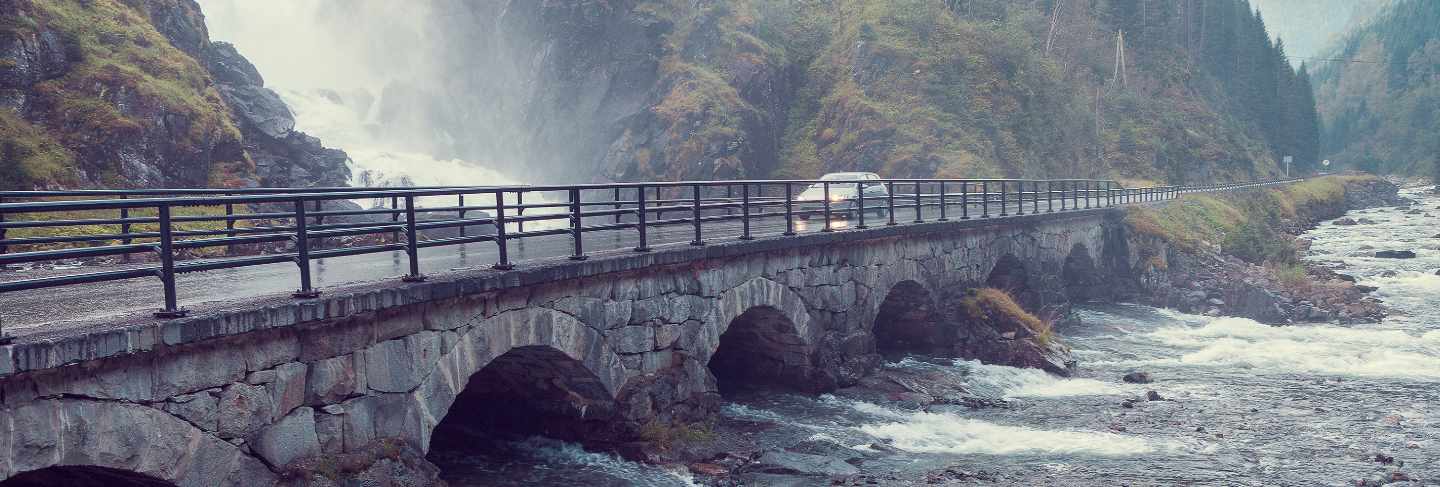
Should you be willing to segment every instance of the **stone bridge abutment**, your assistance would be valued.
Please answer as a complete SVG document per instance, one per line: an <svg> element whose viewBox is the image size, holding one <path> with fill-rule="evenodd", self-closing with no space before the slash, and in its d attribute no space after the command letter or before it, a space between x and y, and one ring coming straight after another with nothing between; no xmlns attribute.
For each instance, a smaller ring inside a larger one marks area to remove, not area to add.
<svg viewBox="0 0 1440 487"><path fill-rule="evenodd" d="M585 262L554 261L511 272L479 271L444 279L121 329L68 341L8 348L13 371L0 378L0 458L0 487L24 484L36 475L75 475L129 482L103 485L251 486L275 484L285 466L306 458L360 451L383 439L399 440L421 454L447 440L451 426L509 434L535 434L592 441L626 441L648 424L680 424L707 419L730 391L760 387L815 392L853 384L881 362L880 352L941 352L961 336L978 343L999 338L965 329L948 304L970 288L989 286L1012 290L1029 309L1058 312L1105 277L1127 272L1103 257L1121 222L1115 209L1019 218L1000 224L954 221L597 257Z"/></svg>

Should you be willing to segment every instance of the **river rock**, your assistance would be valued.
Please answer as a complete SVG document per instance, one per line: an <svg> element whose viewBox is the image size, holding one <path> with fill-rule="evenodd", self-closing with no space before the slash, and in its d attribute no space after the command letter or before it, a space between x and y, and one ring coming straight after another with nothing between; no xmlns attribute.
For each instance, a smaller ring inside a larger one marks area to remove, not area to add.
<svg viewBox="0 0 1440 487"><path fill-rule="evenodd" d="M1145 372L1137 372L1139 371L1129 373L1123 376L1122 380L1127 383L1146 384L1154 382L1149 374Z"/></svg>
<svg viewBox="0 0 1440 487"><path fill-rule="evenodd" d="M1334 220L1333 225L1340 226L1353 226L1359 224L1355 219L1346 217L1335 221Z"/></svg>
<svg viewBox="0 0 1440 487"><path fill-rule="evenodd" d="M841 460L829 457L774 450L764 452L751 467L756 471L764 473L818 476L825 476L829 477L854 475L859 473L859 469Z"/></svg>
<svg viewBox="0 0 1440 487"><path fill-rule="evenodd" d="M1375 252L1374 256L1377 258L1400 259L1412 259L1416 257L1416 253L1408 250L1384 250Z"/></svg>
<svg viewBox="0 0 1440 487"><path fill-rule="evenodd" d="M1161 401L1165 399L1156 391L1151 390L1146 392L1146 401Z"/></svg>

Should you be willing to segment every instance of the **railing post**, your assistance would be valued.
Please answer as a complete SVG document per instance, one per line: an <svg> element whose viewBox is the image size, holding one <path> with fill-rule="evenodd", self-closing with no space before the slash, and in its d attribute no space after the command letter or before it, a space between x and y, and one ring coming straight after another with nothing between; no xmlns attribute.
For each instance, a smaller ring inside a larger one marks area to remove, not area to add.
<svg viewBox="0 0 1440 487"><path fill-rule="evenodd" d="M785 201L784 205L785 209L785 218L786 228L783 235L788 236L792 236L796 235L794 228L793 195L793 184L787 181L784 185ZM698 220L697 218L697 236L699 235ZM699 210L697 204L696 214L699 215ZM697 194L697 202L698 200L698 192Z"/></svg>
<svg viewBox="0 0 1440 487"><path fill-rule="evenodd" d="M1085 201L1086 209L1092 209L1093 189L1093 181L1088 181L1088 180L1084 182L1084 189L1085 193L1084 197Z"/></svg>
<svg viewBox="0 0 1440 487"><path fill-rule="evenodd" d="M948 201L946 187L946 181L942 179L939 183L940 216L938 220L942 222L949 221L947 211Z"/></svg>
<svg viewBox="0 0 1440 487"><path fill-rule="evenodd" d="M1032 214L1036 214L1040 213L1039 208L1039 181L1032 181Z"/></svg>
<svg viewBox="0 0 1440 487"><path fill-rule="evenodd" d="M733 215L733 207L731 206L733 203L733 185L729 184L726 184L726 203L725 207L727 216Z"/></svg>
<svg viewBox="0 0 1440 487"><path fill-rule="evenodd" d="M168 319L184 317L189 313L178 307L176 287L176 275L174 269L173 231L172 224L171 207L167 204L162 204L157 207L160 234L159 255L161 262L161 277L164 295L164 310L154 313L156 318Z"/></svg>
<svg viewBox="0 0 1440 487"><path fill-rule="evenodd" d="M496 202L495 211L494 224L496 228L496 240L499 260L492 268L504 271L514 269L514 266L510 263L508 253L508 232L506 228L506 210L504 200L504 190L495 190L494 197Z"/></svg>
<svg viewBox="0 0 1440 487"><path fill-rule="evenodd" d="M622 202L622 190L619 186L614 189L614 210L618 210L614 216L614 223L622 223L622 214L617 212L623 208Z"/></svg>
<svg viewBox="0 0 1440 487"><path fill-rule="evenodd" d="M1054 213L1054 199L1053 180L1046 180L1046 191L1047 209L1047 213Z"/></svg>
<svg viewBox="0 0 1440 487"><path fill-rule="evenodd" d="M1017 215L1021 216L1025 215L1024 208L1024 180L1017 180L1018 189L1016 194L1017 208Z"/></svg>
<svg viewBox="0 0 1440 487"><path fill-rule="evenodd" d="M647 201L645 193L645 187L642 185L638 187L637 211L638 219L637 224L639 244L633 250L636 252L647 252L651 250L648 246L648 214ZM577 188L573 194L576 199L575 208L577 211L577 224L580 220L579 191ZM576 244L578 250L580 234L577 229L576 238ZM659 190L657 185L657 196Z"/></svg>
<svg viewBox="0 0 1440 487"><path fill-rule="evenodd" d="M969 200L969 191L970 181L962 181L962 200L961 198L962 214L961 219L966 220L970 219L968 214Z"/></svg>
<svg viewBox="0 0 1440 487"><path fill-rule="evenodd" d="M419 267L418 244L417 220L415 208L415 196L405 196L406 210L406 236L407 240L406 249L409 266L409 274L401 279L405 282L422 282L427 278L420 273Z"/></svg>
<svg viewBox="0 0 1440 487"><path fill-rule="evenodd" d="M458 211L458 215L460 222L459 232L461 237L467 237L467 226L465 222L467 212L465 209L465 195L461 193L457 195L458 201L458 205L460 208Z"/></svg>
<svg viewBox="0 0 1440 487"><path fill-rule="evenodd" d="M868 228L865 221L865 211L864 184L863 180L856 183L857 195L856 211L857 221L856 229L864 229Z"/></svg>
<svg viewBox="0 0 1440 487"><path fill-rule="evenodd" d="M746 183L741 185L742 193L742 234L739 240L754 240L751 235L750 216L750 184Z"/></svg>
<svg viewBox="0 0 1440 487"><path fill-rule="evenodd" d="M989 211L989 200L988 181L982 181L981 193L982 207L982 213L981 218L990 218Z"/></svg>
<svg viewBox="0 0 1440 487"><path fill-rule="evenodd" d="M832 215L831 211L830 190L830 182L822 182L823 192L823 217L824 221L823 225L822 232L832 232L831 219Z"/></svg>
<svg viewBox="0 0 1440 487"><path fill-rule="evenodd" d="M915 218L914 223L923 223L921 189L921 183L918 181L914 183L914 202Z"/></svg>
<svg viewBox="0 0 1440 487"><path fill-rule="evenodd" d="M694 238L689 244L693 246L705 246L702 235L702 210L701 185L695 183L692 187L692 219ZM790 216L787 208L787 229L789 228L789 224L788 220Z"/></svg>
<svg viewBox="0 0 1440 487"><path fill-rule="evenodd" d="M128 221L121 222L121 229L120 233L124 236L120 242L124 245L129 245L133 243L133 238L130 237L132 226ZM128 220L130 212L128 208L121 208L120 217L123 220ZM131 254L127 253L122 255L122 261L126 263L131 262ZM3 240L5 230L0 228L0 240ZM120 200L128 199L128 195L121 195ZM0 254L4 254L4 246L0 246ZM0 214L0 222L3 222L3 214ZM234 223L227 219L227 225ZM230 248L227 245L227 254Z"/></svg>
<svg viewBox="0 0 1440 487"><path fill-rule="evenodd" d="M1071 181L1070 185L1072 201L1072 205L1071 210L1080 210L1080 181Z"/></svg>
<svg viewBox="0 0 1440 487"><path fill-rule="evenodd" d="M1065 191L1065 183L1063 180L1060 185L1059 195L1059 199L1061 202L1061 206L1060 210L1063 212L1068 210L1068 198Z"/></svg>
<svg viewBox="0 0 1440 487"><path fill-rule="evenodd" d="M898 225L896 218L895 196L894 195L895 186L893 181L886 181L887 189L887 226L893 226Z"/></svg>
<svg viewBox="0 0 1440 487"><path fill-rule="evenodd" d="M235 231L234 208L234 204L227 202L225 206L226 222L226 234L227 238L235 238L237 234ZM227 254L234 254L234 249L233 245L227 245L226 250ZM123 233L129 233L128 229L125 229ZM231 196L233 195L228 193L224 196Z"/></svg>
<svg viewBox="0 0 1440 487"><path fill-rule="evenodd" d="M524 233L524 224L525 222L523 218L525 210L524 205L523 191L517 191L516 196L516 215L521 218L517 220L517 233ZM523 240L521 240L522 244L522 250L523 248Z"/></svg>
<svg viewBox="0 0 1440 487"><path fill-rule="evenodd" d="M0 255L6 254L8 251L8 245L4 243L8 229L0 226ZM0 224L6 223L6 215L4 212L0 212ZM4 198L0 196L0 204L4 204ZM3 270L3 266L0 266L0 270Z"/></svg>
<svg viewBox="0 0 1440 487"><path fill-rule="evenodd" d="M301 285L300 289L291 294L296 298L308 299L318 297L321 293L313 289L311 277L307 213L304 200L295 200L296 245L297 253L295 262L299 268Z"/></svg>
<svg viewBox="0 0 1440 487"><path fill-rule="evenodd" d="M399 197L391 196L391 212L392 224L399 222ZM398 243L400 237L400 233L398 229L393 229L391 233L392 235L392 242Z"/></svg>
<svg viewBox="0 0 1440 487"><path fill-rule="evenodd" d="M1009 216L1008 210L1007 185L1007 181L1001 179L1000 184L1000 212L999 216L1004 217Z"/></svg>

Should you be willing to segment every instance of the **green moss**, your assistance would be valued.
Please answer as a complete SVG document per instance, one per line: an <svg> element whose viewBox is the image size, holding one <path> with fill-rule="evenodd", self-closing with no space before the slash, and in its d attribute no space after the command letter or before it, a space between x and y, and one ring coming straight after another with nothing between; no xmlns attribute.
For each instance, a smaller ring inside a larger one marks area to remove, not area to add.
<svg viewBox="0 0 1440 487"><path fill-rule="evenodd" d="M715 438L715 434L711 425L703 423L678 423L666 422L656 419L643 425L639 434L641 439L660 449L665 450L679 446L708 442Z"/></svg>
<svg viewBox="0 0 1440 487"><path fill-rule="evenodd" d="M1247 193L1230 193L1223 195L1196 194L1186 195L1177 201L1162 206L1132 207L1127 209L1126 223L1133 232L1162 239L1183 250L1198 252L1217 245L1227 253L1252 263L1267 263L1284 266L1293 264L1297 258L1294 248L1284 231L1283 222L1306 216L1322 207L1343 204L1346 185L1372 178L1363 176L1327 176L1295 184Z"/></svg>
<svg viewBox="0 0 1440 487"><path fill-rule="evenodd" d="M195 59L171 45L138 11L116 0L20 0L23 23L59 33L73 62L64 76L32 86L35 97L30 119L50 132L55 140L77 152L96 151L103 153L114 143L129 143L135 135L164 116L177 116L186 121L184 133L174 134L174 144L181 153L201 153L217 144L240 141L241 133L208 74ZM117 163L107 161L89 169L91 180L103 182L111 174L124 185ZM35 184L67 184L60 181L36 180Z"/></svg>
<svg viewBox="0 0 1440 487"><path fill-rule="evenodd" d="M9 110L0 108L0 189L32 189L38 183L72 184L79 178L74 171L74 154L51 138L43 131L22 119Z"/></svg>

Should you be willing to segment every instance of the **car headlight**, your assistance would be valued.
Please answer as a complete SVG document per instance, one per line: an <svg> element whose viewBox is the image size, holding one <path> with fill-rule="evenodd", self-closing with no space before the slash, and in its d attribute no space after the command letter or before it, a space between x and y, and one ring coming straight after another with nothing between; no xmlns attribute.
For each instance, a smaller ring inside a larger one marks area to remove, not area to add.
<svg viewBox="0 0 1440 487"><path fill-rule="evenodd" d="M838 195L831 195L830 198L831 202L838 202L842 201L846 199L844 196Z"/></svg>

